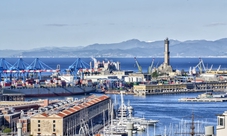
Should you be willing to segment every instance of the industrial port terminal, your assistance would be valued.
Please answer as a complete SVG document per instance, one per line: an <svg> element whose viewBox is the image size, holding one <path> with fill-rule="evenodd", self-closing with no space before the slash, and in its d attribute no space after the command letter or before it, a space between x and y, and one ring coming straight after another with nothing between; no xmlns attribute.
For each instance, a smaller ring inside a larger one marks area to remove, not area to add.
<svg viewBox="0 0 227 136"><path fill-rule="evenodd" d="M205 69L204 64L201 58L197 65L193 67L188 71L184 72L172 68L170 61L169 41L167 37L164 41L164 62L155 68L153 60L146 73L142 71L142 69L136 57L134 59L139 72L135 72L130 70L121 70L121 66L120 62L100 61L93 57L90 65L79 58L71 65L67 69L61 70L59 65L55 70L37 58L30 64L27 63L21 58L13 65L3 58L0 61L0 75L1 79L0 90L0 108L1 112L0 119L0 125L6 127L1 130L10 129L12 135L17 134L18 136L27 135L54 135L58 136L62 135L88 135L95 134L100 135L100 131L104 134L114 130L107 124L111 122L112 118L117 118L116 115L112 115L114 110L121 112L121 116L118 120L114 120L123 125L123 121L122 116L124 116L123 109L111 109L113 102L107 93L128 94L141 96L161 94L186 93L191 92L226 92L227 82L226 71L209 69ZM223 121L227 118L227 114L225 112L217 117L220 121L217 127L217 136L225 136L221 134L226 132ZM51 100L45 99L34 101L25 101L25 97L40 97L42 96L48 97L69 96L66 100ZM129 130L119 135L123 136L128 135L132 135L134 128L140 129L140 127L136 127L134 123L128 123L126 128L121 126L121 129ZM70 96L80 95L84 95L84 98L78 99L74 99ZM100 95L87 95L91 93L103 93ZM104 126L108 126L105 133ZM202 97L201 99L196 101L203 101ZM192 99L187 99L184 101L189 101ZM133 118L134 122L137 119ZM222 98L223 102L226 100Z"/></svg>

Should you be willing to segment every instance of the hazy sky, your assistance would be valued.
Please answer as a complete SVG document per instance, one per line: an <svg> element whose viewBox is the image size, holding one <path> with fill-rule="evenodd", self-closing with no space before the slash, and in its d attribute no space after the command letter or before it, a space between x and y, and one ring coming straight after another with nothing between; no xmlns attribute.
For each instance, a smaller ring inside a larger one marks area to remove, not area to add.
<svg viewBox="0 0 227 136"><path fill-rule="evenodd" d="M222 38L227 37L227 0L13 0L2 0L0 3L0 50L5 49L28 49L40 47L54 46L59 47L66 46L70 47L85 46L96 43L115 43L124 41L135 38L144 41L149 41L162 40L168 37L171 39L176 39L181 41L190 40L206 39L207 40L216 40Z"/></svg>

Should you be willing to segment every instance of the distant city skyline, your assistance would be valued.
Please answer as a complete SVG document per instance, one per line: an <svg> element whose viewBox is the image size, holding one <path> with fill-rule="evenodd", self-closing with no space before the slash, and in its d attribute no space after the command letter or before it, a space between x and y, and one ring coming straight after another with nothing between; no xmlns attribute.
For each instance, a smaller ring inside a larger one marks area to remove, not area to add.
<svg viewBox="0 0 227 136"><path fill-rule="evenodd" d="M42 47L70 47L85 46L96 43L116 43L132 39L137 39L143 41L152 41L163 40L167 37L181 41L192 40L215 40L227 37L227 19L225 16L227 4L227 0L197 0L199 1L191 0L134 0L126 0L122 1L118 0L112 1L99 0L95 1L87 0L88 1L70 0L65 1L55 0L32 0L6 1L1 1L0 8L0 50L7 49L20 49L24 50Z"/></svg>

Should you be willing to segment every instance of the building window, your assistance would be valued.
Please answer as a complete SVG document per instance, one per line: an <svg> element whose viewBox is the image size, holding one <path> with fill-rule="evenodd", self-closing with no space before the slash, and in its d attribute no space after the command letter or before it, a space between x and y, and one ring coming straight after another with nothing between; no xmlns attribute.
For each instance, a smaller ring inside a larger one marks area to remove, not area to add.
<svg viewBox="0 0 227 136"><path fill-rule="evenodd" d="M53 123L55 123L55 120L53 120Z"/></svg>
<svg viewBox="0 0 227 136"><path fill-rule="evenodd" d="M55 126L55 124L53 124L53 129Z"/></svg>
<svg viewBox="0 0 227 136"><path fill-rule="evenodd" d="M38 120L38 123L40 123L40 120Z"/></svg>
<svg viewBox="0 0 227 136"><path fill-rule="evenodd" d="M53 128L53 132L55 132L55 128Z"/></svg>
<svg viewBox="0 0 227 136"><path fill-rule="evenodd" d="M218 126L224 126L224 117L218 117Z"/></svg>
<svg viewBox="0 0 227 136"><path fill-rule="evenodd" d="M38 127L40 127L40 124L38 124Z"/></svg>
<svg viewBox="0 0 227 136"><path fill-rule="evenodd" d="M38 131L40 131L40 128L38 128Z"/></svg>

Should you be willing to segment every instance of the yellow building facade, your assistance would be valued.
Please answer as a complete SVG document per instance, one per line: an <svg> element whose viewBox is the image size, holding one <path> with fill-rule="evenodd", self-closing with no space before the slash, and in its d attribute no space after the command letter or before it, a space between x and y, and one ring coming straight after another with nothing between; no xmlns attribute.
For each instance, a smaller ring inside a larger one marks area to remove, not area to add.
<svg viewBox="0 0 227 136"><path fill-rule="evenodd" d="M59 109L51 109L51 111L47 111L39 114L37 114L31 117L31 135L36 136L42 136L46 135L51 136L68 136L78 134L87 135L84 133L88 133L90 131L88 127L90 126L90 128L93 121L94 125L96 120L102 119L103 113L108 114L109 112L110 99L108 96L104 95L97 98L90 99L85 102L80 102L72 106L72 104L71 103L70 107L66 105L64 110L61 106ZM63 109L60 111L58 110Z"/></svg>

